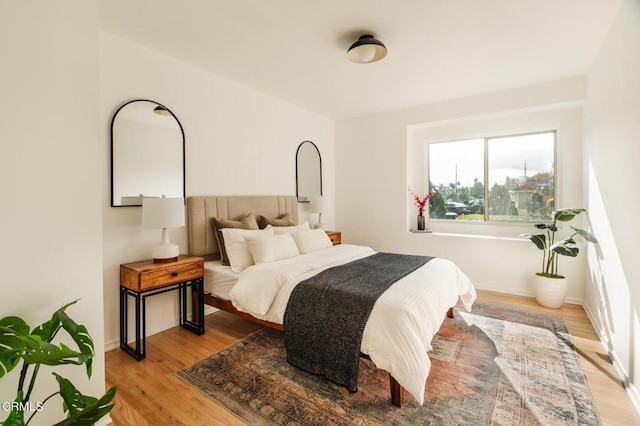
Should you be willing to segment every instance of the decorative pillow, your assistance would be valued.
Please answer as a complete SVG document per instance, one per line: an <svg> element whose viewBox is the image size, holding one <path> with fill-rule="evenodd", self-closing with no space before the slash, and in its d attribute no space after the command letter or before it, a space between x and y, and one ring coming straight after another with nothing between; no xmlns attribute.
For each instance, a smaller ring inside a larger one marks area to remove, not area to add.
<svg viewBox="0 0 640 426"><path fill-rule="evenodd" d="M277 218L268 218L264 216L259 216L259 225L260 229L264 229L269 225L276 227L293 226L297 225L295 223L289 214L285 214Z"/></svg>
<svg viewBox="0 0 640 426"><path fill-rule="evenodd" d="M324 230L320 229L312 229L314 230L309 230L292 233L291 235L297 246L300 254L308 253L314 251L330 247L334 244Z"/></svg>
<svg viewBox="0 0 640 426"><path fill-rule="evenodd" d="M311 229L309 225L308 221L300 225L288 226L273 227L274 234L278 234L293 233L302 231L309 230Z"/></svg>
<svg viewBox="0 0 640 426"><path fill-rule="evenodd" d="M288 258L298 256L299 252L296 244L290 234L273 235L254 237L244 237L248 246L249 251L253 258L255 264L259 264L263 263L272 262Z"/></svg>
<svg viewBox="0 0 640 426"><path fill-rule="evenodd" d="M273 235L273 231L272 228L261 230L250 230L234 228L225 228L221 230L224 240L226 254L232 271L236 273L240 273L249 266L253 265L254 261L247 244L245 238L250 237L255 237L269 235Z"/></svg>
<svg viewBox="0 0 640 426"><path fill-rule="evenodd" d="M247 214L239 220L233 220L221 219L214 217L211 218L214 229L214 233L220 252L220 259L223 265L229 266L230 264L226 253L226 249L223 235L221 230L225 228L233 228L254 230L258 230L259 228L255 218L252 214Z"/></svg>

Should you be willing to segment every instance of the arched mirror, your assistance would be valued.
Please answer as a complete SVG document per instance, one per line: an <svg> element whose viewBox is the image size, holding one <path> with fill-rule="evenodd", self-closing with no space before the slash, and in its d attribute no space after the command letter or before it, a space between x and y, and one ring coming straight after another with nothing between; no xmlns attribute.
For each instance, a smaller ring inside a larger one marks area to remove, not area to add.
<svg viewBox="0 0 640 426"><path fill-rule="evenodd" d="M115 112L111 125L111 180L112 198L111 203L112 207L131 206L142 206L141 195L150 196L185 197L185 141L183 128L175 115L167 108L159 103L147 100L134 100L123 105Z"/></svg>
<svg viewBox="0 0 640 426"><path fill-rule="evenodd" d="M298 147L296 155L296 194L299 202L309 202L313 196L322 196L322 163L320 153L316 145L310 141L304 141Z"/></svg>

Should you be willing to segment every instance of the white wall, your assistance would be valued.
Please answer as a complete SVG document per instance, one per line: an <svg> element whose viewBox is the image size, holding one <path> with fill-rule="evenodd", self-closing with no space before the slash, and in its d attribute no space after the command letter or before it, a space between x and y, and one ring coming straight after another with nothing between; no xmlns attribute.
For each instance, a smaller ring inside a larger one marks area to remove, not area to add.
<svg viewBox="0 0 640 426"><path fill-rule="evenodd" d="M82 366L42 367L32 402L40 401L58 389L52 371L67 377L88 395L100 396L105 392L102 280L101 184L103 180L97 127L98 107L98 7L97 1L37 2L4 1L0 2L0 56L2 60L2 77L0 81L0 126L2 130L0 178L3 228L0 267L3 272L0 299L0 317L17 314L34 326L49 320L53 312L69 301L82 299L67 311L78 323L86 325L94 340L96 356L94 360L92 377L89 382ZM60 398L53 398L31 424L52 424L64 418ZM15 399L18 377L16 370L0 380L0 403ZM61 341L73 347L72 339L63 337ZM0 421L7 417L0 407Z"/></svg>
<svg viewBox="0 0 640 426"><path fill-rule="evenodd" d="M151 50L103 32L100 39L100 126L103 149L102 173L104 177L103 200L105 335L108 348L117 347L119 337L118 294L119 264L150 258L150 248L160 239L160 231L140 228L140 207L111 208L109 181L109 126L113 112L126 101L139 98L154 100L168 107L180 120L185 132L186 144L186 195L295 195L295 155L297 147L303 140L312 140L321 151L323 170L323 191L332 204L335 190L334 167L334 125L332 121ZM147 335L177 324L177 295L170 293L149 298L147 306ZM187 251L187 228L171 230L171 241L179 243L182 253ZM333 225L334 215L329 213L323 220ZM307 215L301 206L301 219L306 219Z"/></svg>
<svg viewBox="0 0 640 426"><path fill-rule="evenodd" d="M558 175L563 185L558 190L562 207L582 207L581 144L581 106L585 93L585 78L573 78L565 80L480 96L340 121L336 126L336 178L338 183L336 198L337 229L343 231L344 242L370 245L377 250L432 255L452 259L469 276L477 287L515 294L532 295L530 277L539 269L540 253L530 241L520 238L519 234L533 230L532 226L470 224L426 222L437 233L419 234L410 233L416 213L406 189L409 183L416 192L426 192L426 188L420 187L425 181L422 166L424 140L449 140L461 137L484 136L487 131L501 133L557 129L560 149L558 155ZM561 269L570 279L569 300L582 301L586 256L562 260Z"/></svg>
<svg viewBox="0 0 640 426"><path fill-rule="evenodd" d="M586 308L601 335L636 406L640 410L640 323L639 319L640 299L640 265L638 261L640 250L640 199L634 190L640 179L640 72L640 1L626 0L605 41L588 76L588 94L585 109L584 129L585 141L584 149L585 189L593 229L600 243L596 249L590 251L589 260L590 280L586 289Z"/></svg>

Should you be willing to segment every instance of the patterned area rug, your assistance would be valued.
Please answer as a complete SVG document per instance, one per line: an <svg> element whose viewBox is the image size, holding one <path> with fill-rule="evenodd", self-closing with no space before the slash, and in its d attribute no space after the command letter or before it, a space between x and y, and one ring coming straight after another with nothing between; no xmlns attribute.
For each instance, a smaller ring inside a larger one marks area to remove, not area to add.
<svg viewBox="0 0 640 426"><path fill-rule="evenodd" d="M386 372L376 369L371 361L361 359L358 392L351 394L345 389L326 380L290 366L287 362L281 333L265 328L177 373L184 380L235 413L249 424L278 425L510 425L600 425L599 419L564 320L560 317L528 312L494 304L476 302L472 312L456 311L454 320L446 319L432 344L434 348L429 354L432 364L425 391L425 403L420 407L407 392L405 406L399 409L390 404L389 377Z"/></svg>

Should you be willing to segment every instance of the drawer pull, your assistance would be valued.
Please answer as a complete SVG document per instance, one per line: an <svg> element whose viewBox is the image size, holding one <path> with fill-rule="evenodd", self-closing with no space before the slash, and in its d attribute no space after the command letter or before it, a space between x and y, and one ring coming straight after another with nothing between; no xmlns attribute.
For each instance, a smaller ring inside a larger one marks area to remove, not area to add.
<svg viewBox="0 0 640 426"><path fill-rule="evenodd" d="M178 272L172 272L172 276L175 277L179 276L178 275Z"/></svg>

